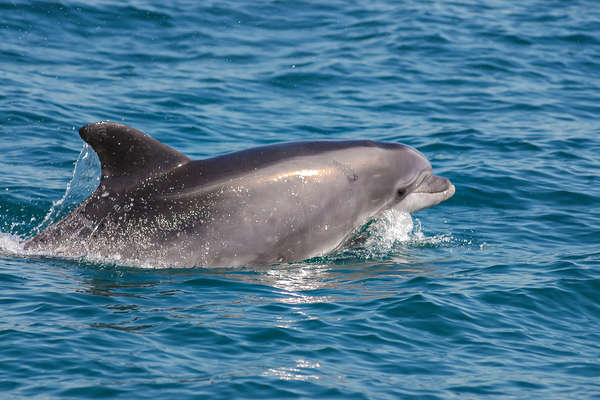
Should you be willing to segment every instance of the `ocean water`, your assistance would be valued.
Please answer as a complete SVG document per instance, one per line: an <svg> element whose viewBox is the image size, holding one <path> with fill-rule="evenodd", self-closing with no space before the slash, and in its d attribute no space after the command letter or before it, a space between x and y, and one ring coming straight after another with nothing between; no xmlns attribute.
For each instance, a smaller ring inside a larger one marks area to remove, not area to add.
<svg viewBox="0 0 600 400"><path fill-rule="evenodd" d="M209 2L95 1L0 1L0 398L171 398L440 399L501 398L600 399L600 8L593 0L545 1L230 1ZM321 258L285 265L238 269L224 268L161 269L124 266L113 260L78 260L33 256L22 250L23 240L70 210L93 189L99 175L97 161L76 133L79 126L100 120L120 120L197 159L265 144L299 140L369 139L410 144L428 156L436 173L449 178L457 187L453 199L412 216L391 213L363 228L367 240L362 245Z"/></svg>

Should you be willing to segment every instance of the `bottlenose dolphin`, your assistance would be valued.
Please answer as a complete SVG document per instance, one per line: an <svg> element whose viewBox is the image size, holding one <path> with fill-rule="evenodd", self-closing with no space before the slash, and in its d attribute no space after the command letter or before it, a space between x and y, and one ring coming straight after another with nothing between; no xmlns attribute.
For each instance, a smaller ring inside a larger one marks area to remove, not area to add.
<svg viewBox="0 0 600 400"><path fill-rule="evenodd" d="M70 257L103 257L124 262L162 267L270 265L277 263L298 261L326 254L339 246L358 228L385 210L393 208L411 213L437 204L451 197L456 189L447 179L433 175L430 163L420 152L406 145L368 141L323 141L287 143L260 147L207 159L195 161L140 131L123 124L112 122L99 122L81 127L79 134L98 154L101 164L101 178L97 189L69 214L24 243L27 251Z"/></svg>

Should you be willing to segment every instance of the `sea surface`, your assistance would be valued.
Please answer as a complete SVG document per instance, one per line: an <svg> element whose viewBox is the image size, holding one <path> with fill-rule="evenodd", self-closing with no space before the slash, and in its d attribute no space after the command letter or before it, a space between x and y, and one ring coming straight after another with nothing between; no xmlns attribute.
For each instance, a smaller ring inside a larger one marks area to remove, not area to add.
<svg viewBox="0 0 600 400"><path fill-rule="evenodd" d="M594 0L364 1L44 1L4 0L0 2L0 398L13 399L266 399L289 398L314 399L600 399L600 6ZM95 155L76 134L80 126L100 120L118 121L134 126L191 157L202 158L271 143L304 140L367 139L405 143L418 149L429 158L436 174L449 178L457 188L453 199L412 216L392 212L362 228L368 239L355 247L305 262L250 268L164 269L122 265L110 259L67 259L31 255L23 250L23 241L68 212L94 189L100 173Z"/></svg>

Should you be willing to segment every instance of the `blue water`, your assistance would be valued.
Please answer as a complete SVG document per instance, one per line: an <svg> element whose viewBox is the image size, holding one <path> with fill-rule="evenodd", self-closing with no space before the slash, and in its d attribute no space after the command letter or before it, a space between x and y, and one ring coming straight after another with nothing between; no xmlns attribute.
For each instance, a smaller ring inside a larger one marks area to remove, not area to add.
<svg viewBox="0 0 600 400"><path fill-rule="evenodd" d="M95 2L0 1L0 398L218 398L394 399L503 398L600 399L600 6L594 1L347 1L223 1L215 2L103 1ZM123 121L196 159L270 143L310 139L369 139L407 143L428 156L437 174L450 178L458 190L451 200L413 216L391 215L365 228L369 237L364 245L319 259L277 267L171 270L127 267L110 260L74 260L30 256L22 250L23 239L69 210L94 187L98 167L76 133L79 126L100 120Z"/></svg>

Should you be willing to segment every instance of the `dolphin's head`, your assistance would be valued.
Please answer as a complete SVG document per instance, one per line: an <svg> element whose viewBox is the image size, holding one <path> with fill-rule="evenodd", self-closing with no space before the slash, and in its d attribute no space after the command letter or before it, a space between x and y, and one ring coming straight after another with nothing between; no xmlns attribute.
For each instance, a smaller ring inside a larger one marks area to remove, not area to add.
<svg viewBox="0 0 600 400"><path fill-rule="evenodd" d="M387 190L393 190L390 201L385 208L388 209L392 208L401 211L412 213L438 204L454 196L455 188L448 179L433 175L431 164L420 152L411 147L399 144L388 145L389 153L388 175L393 183L393 187Z"/></svg>

